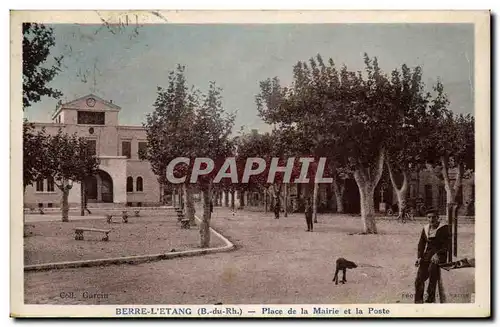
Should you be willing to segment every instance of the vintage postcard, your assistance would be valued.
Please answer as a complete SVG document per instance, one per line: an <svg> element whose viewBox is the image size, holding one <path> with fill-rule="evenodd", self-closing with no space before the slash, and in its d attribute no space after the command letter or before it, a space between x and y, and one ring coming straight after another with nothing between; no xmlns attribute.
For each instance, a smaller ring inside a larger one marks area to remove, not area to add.
<svg viewBox="0 0 500 327"><path fill-rule="evenodd" d="M11 317L304 318L487 317L491 315L490 228L490 11L11 11Z"/></svg>

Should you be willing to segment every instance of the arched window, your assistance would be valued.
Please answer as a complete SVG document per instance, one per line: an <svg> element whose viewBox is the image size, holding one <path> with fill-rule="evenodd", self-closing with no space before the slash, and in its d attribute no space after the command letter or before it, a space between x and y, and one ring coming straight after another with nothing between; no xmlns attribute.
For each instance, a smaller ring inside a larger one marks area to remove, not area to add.
<svg viewBox="0 0 500 327"><path fill-rule="evenodd" d="M137 177L136 182L136 191L138 192L142 192L143 190L143 178L141 177Z"/></svg>
<svg viewBox="0 0 500 327"><path fill-rule="evenodd" d="M54 192L54 181L53 177L48 177L47 180L47 192Z"/></svg>
<svg viewBox="0 0 500 327"><path fill-rule="evenodd" d="M126 191L129 192L133 192L133 179L130 175L129 177L127 177L126 187Z"/></svg>

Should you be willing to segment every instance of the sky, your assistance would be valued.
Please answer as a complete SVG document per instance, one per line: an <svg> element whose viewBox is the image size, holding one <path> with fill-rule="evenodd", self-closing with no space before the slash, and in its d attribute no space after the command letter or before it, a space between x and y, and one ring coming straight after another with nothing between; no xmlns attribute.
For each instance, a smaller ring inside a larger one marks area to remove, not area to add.
<svg viewBox="0 0 500 327"><path fill-rule="evenodd" d="M270 130L268 126L258 117L254 98L259 92L259 81L277 76L285 86L292 82L292 65L320 54L324 60L331 57L339 68L343 63L351 70L363 70L363 52L378 59L380 67L388 74L405 63L411 67L418 65L423 67L423 79L429 91L438 78L442 81L451 103L449 108L458 113L474 113L473 101L474 79L474 30L472 24L250 24L232 25L228 24L194 25L163 24L139 26L137 36L132 27L113 33L99 25L63 24L54 24L55 44L50 54L55 56L64 55L62 71L49 85L63 92L62 102L67 102L88 94L93 93L122 107L119 117L120 125L141 125L148 113L152 112L158 86L167 87L168 74L177 64L186 65L187 83L205 92L211 80L222 88L223 104L226 111L236 112L235 131L243 126L247 129ZM25 110L25 116L32 121L50 122L57 100L46 98Z"/></svg>

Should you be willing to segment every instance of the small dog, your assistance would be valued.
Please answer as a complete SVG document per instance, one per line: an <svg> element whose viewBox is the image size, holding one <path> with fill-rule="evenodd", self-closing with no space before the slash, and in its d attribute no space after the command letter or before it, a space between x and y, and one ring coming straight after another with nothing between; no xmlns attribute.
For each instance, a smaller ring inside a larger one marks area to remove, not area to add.
<svg viewBox="0 0 500 327"><path fill-rule="evenodd" d="M336 261L336 269L334 277L332 281L335 281L336 286L338 283L338 275L340 270L342 270L343 274L343 278L342 278L341 282L343 285L346 281L347 283L346 276L346 269L350 269L357 268L357 266L354 262L346 260L345 258L338 258Z"/></svg>

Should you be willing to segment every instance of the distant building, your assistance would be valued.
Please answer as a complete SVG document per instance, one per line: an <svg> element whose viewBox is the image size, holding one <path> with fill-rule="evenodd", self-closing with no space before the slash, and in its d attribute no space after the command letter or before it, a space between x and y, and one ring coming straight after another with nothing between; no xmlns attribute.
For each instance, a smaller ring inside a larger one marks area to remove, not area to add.
<svg viewBox="0 0 500 327"><path fill-rule="evenodd" d="M145 129L141 126L126 126L118 124L118 116L121 108L110 101L106 101L95 95L91 94L67 103L59 103L52 117L53 123L34 123L36 129L44 128L50 134L55 134L60 129L69 134L76 133L89 141L91 147L98 157L100 162L98 173L85 181L87 195L89 206L96 204L147 206L156 205L160 202L160 186L155 175L152 171L148 161L141 161L138 155L139 149L146 146L147 142ZM54 184L53 179L38 180L33 186L27 186L24 201L25 206L36 207L60 207L61 192ZM69 196L70 207L80 204L80 184L75 182Z"/></svg>
<svg viewBox="0 0 500 327"><path fill-rule="evenodd" d="M425 207L436 209L443 215L446 213L446 193L443 181L431 171L424 170L417 174L413 174L409 183L407 198L409 204L415 203L419 197ZM471 178L462 178L462 186L457 195L456 202L460 205L459 210L459 215L474 215L475 189L473 175ZM345 213L360 214L360 198L357 184L352 178L345 180L345 187L343 199L343 207ZM301 210L300 205L300 200L308 196L312 197L313 191L313 184L290 184L288 206L289 210ZM385 203L386 207L397 204L397 198L390 182L382 189L380 182L375 191L374 198L375 210L380 212L385 210L381 203ZM318 207L320 211L329 212L336 212L337 206L335 195L332 186L327 184L320 184L318 196ZM248 206L260 206L265 202L263 192L250 192L245 195L244 203ZM452 185L455 181L455 171L450 169L450 177ZM241 194L235 197L236 206L239 207L241 202ZM282 190L281 196L283 197L284 191ZM268 199L268 205L272 200ZM225 194L221 195L224 199Z"/></svg>

